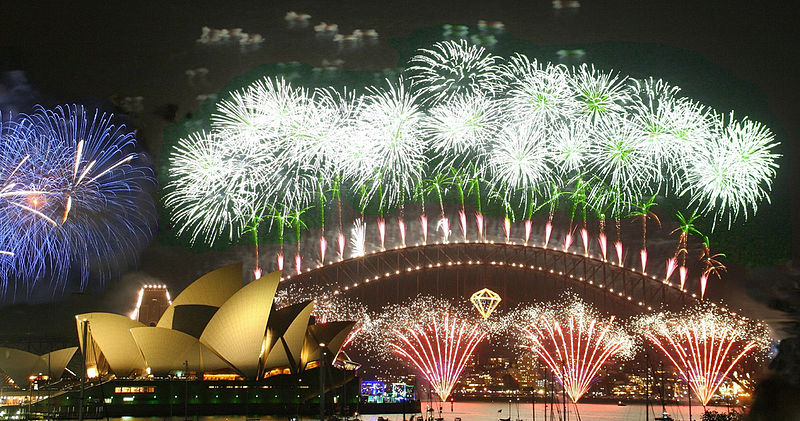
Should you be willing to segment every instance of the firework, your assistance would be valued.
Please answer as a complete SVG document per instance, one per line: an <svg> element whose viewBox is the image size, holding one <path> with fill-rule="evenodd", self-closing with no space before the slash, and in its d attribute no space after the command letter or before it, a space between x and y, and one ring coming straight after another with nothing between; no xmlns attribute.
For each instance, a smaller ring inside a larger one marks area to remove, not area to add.
<svg viewBox="0 0 800 421"><path fill-rule="evenodd" d="M50 288L64 288L69 273L79 274L82 289L86 287L90 277L103 280L136 260L140 249L150 242L155 224L155 208L150 193L155 184L154 177L143 156L137 152L136 140L131 132L112 123L112 116L89 111L78 105L69 105L49 110L38 107L33 114L17 116L13 130L8 126L0 131L3 137L0 143L0 174L7 178L3 188L0 204L3 223L0 232L0 248L14 258L5 258L0 268L4 292L10 281L18 282L14 292L30 294L39 279L50 279Z"/></svg>
<svg viewBox="0 0 800 421"><path fill-rule="evenodd" d="M422 122L422 132L429 141L432 149L438 158L437 168L442 169L451 166L462 167L468 163L475 163L482 156L487 153L488 142L494 138L499 130L502 122L502 105L497 101L484 96L469 95L471 96L456 96L452 100L438 104L427 111L426 116Z"/></svg>
<svg viewBox="0 0 800 421"><path fill-rule="evenodd" d="M321 224L320 241L325 237L325 208L335 199L339 218L337 235L344 231L341 219L342 192L357 199L359 213L377 213L380 249L395 237L386 235L386 213L415 201L421 202L422 243L427 242L426 200L434 193L439 205L436 228L447 242L451 230L443 222L448 191L457 191L460 201L458 225L467 241L467 197L475 198L477 239L486 239L482 199L502 207L509 221L525 220L525 241L529 242L534 214L549 204L550 218L545 227L545 246L549 245L554 211L558 209L561 195L571 202L570 222L582 211L583 228L580 232L584 250L588 254L587 211L595 212L601 218L643 217L642 247L636 251L643 272L648 266L646 231L655 197L690 202L690 211L730 224L739 217L748 218L768 196L778 166L774 133L756 121L723 117L712 109L680 95L679 88L657 79L635 80L587 65L571 68L534 60L518 53L505 60L463 40L439 42L413 56L403 77L382 85L338 91L294 86L280 77L265 78L220 100L212 117L210 130L181 138L168 155L170 163L164 198L177 231L194 243L238 242L243 233L252 233L257 253L259 229L281 230L280 224L261 224L272 212L284 216L313 206ZM397 241L404 246L407 233L418 228L404 225L400 209ZM563 248L569 250L581 226L571 224ZM601 227L598 239L603 258L607 259L607 238ZM624 256L619 236L613 245L620 265ZM346 241L338 238L338 252L342 257ZM54 222L71 215L71 204ZM81 175L74 169L71 179L76 183ZM320 256L324 261L325 245L320 244Z"/></svg>
<svg viewBox="0 0 800 421"><path fill-rule="evenodd" d="M400 234L401 244L400 242L401 247L405 247L406 243L406 227L405 223L402 218L401 216L399 219L398 217L398 229Z"/></svg>
<svg viewBox="0 0 800 421"><path fill-rule="evenodd" d="M531 235L532 229L532 220L528 219L527 218L524 222L525 236L525 244L527 245L529 241Z"/></svg>
<svg viewBox="0 0 800 421"><path fill-rule="evenodd" d="M527 121L535 121L541 124L551 124L571 119L579 112L581 104L576 97L574 89L570 83L571 78L568 69L562 65L549 63L543 64L530 60L525 55L514 54L503 67L501 73L506 81L507 98L506 103L508 108L514 115Z"/></svg>
<svg viewBox="0 0 800 421"><path fill-rule="evenodd" d="M776 160L779 156L771 151L776 145L773 133L761 124L747 119L736 121L732 114L727 125L720 119L716 130L719 134L696 154L690 157L686 188L683 191L691 194L692 202L699 205L703 214L714 214L714 222L727 218L729 227L741 212L746 219L749 212L756 212L758 202L769 199L768 195L777 166Z"/></svg>
<svg viewBox="0 0 800 421"><path fill-rule="evenodd" d="M543 305L517 310L517 314L512 317L523 322L517 327L524 335L528 342L526 346L536 353L552 371L561 383L572 401L576 403L590 387L603 365L611 358L630 358L633 348L633 341L618 325L613 316L606 318L601 316L587 304L574 297L566 296L555 306Z"/></svg>
<svg viewBox="0 0 800 421"><path fill-rule="evenodd" d="M629 212L628 204L637 202L641 197L649 196L659 183L660 177L657 166L652 156L647 153L645 138L637 128L624 120L615 120L607 122L603 121L594 126L596 131L593 143L589 147L590 154L586 161L591 171L600 181L593 186L593 196L599 200L605 196L598 190L607 188L614 192L611 212L615 215Z"/></svg>
<svg viewBox="0 0 800 421"><path fill-rule="evenodd" d="M367 226L366 222L362 222L361 220L356 220L353 224L351 231L350 241L352 250L352 257L358 257L366 255L366 232Z"/></svg>
<svg viewBox="0 0 800 421"><path fill-rule="evenodd" d="M344 173L350 175L358 189L363 189L366 193L362 198L362 206L376 195L380 210L397 206L403 199L412 197L415 188L422 179L425 162L424 153L427 147L427 142L421 134L421 122L422 114L417 103L416 94L407 91L402 80L395 84L389 83L387 89L369 88L369 93L361 102L358 112L359 119L356 126L355 137L360 137L364 140L356 142L373 165L363 165L363 162L356 161L356 166L350 163Z"/></svg>
<svg viewBox="0 0 800 421"><path fill-rule="evenodd" d="M541 187L553 182L555 173L549 163L546 145L547 139L544 132L538 127L525 123L517 123L506 126L492 144L492 154L488 157L489 175L488 180L493 189L502 193L502 199L510 203L515 196L519 196L521 205L526 207L533 201L532 197Z"/></svg>
<svg viewBox="0 0 800 421"><path fill-rule="evenodd" d="M626 104L631 102L631 90L629 85L625 83L627 78L610 72L606 73L595 69L593 65L583 65L575 69L569 81L579 103L579 112L589 123L609 122L624 114Z"/></svg>
<svg viewBox="0 0 800 421"><path fill-rule="evenodd" d="M429 323L406 328L392 330L396 338L391 344L396 353L411 363L428 381L435 392L443 402L448 398L477 345L485 338L486 334L479 326L466 320L461 320L449 314L445 314L442 320L434 320Z"/></svg>
<svg viewBox="0 0 800 421"><path fill-rule="evenodd" d="M749 355L765 351L769 344L769 337L766 326L759 322L749 320L713 305L703 304L679 313L659 313L645 316L636 321L636 325L646 339L656 347L675 367L704 407L708 403L723 381L742 359Z"/></svg>
<svg viewBox="0 0 800 421"><path fill-rule="evenodd" d="M434 44L431 49L421 49L418 54L411 59L408 70L413 87L423 96L432 102L445 102L452 97L467 94L490 94L496 89L500 81L498 62L499 58L491 54L482 47L468 44L464 39L459 41L445 41Z"/></svg>
<svg viewBox="0 0 800 421"><path fill-rule="evenodd" d="M673 190L678 191L684 187L689 170L686 157L691 156L695 150L705 148L708 141L713 137L714 115L705 107L688 99L678 97L680 88L663 81L650 78L643 81L632 81L632 103L630 107L631 122L637 126L646 138L646 147L660 167L663 175L671 182Z"/></svg>
<svg viewBox="0 0 800 421"><path fill-rule="evenodd" d="M253 217L264 207L266 199L272 193L261 191L267 184L268 177L263 166L269 161L268 157L258 154L242 143L229 141L213 134L198 133L180 141L170 157L171 164L170 173L172 181L165 187L164 203L171 211L171 220L178 228L178 234L188 233L191 243L200 242L212 245L221 238L231 241L239 238Z"/></svg>

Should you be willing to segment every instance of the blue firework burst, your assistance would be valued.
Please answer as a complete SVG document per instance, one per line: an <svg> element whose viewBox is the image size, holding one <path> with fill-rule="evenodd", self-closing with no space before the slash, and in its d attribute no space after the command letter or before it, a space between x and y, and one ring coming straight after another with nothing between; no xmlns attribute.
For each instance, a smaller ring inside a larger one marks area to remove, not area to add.
<svg viewBox="0 0 800 421"><path fill-rule="evenodd" d="M145 155L138 152L135 136L123 126L114 124L110 115L88 110L79 105L68 105L49 110L38 106L33 114L20 115L0 127L0 183L6 193L0 200L0 250L6 252L0 258L0 279L3 295L30 296L35 290L45 286L54 292L61 290L71 281L80 281L80 287L85 288L89 282L102 282L135 261L139 252L152 238L156 222L156 215L152 192L155 187L154 175Z"/></svg>

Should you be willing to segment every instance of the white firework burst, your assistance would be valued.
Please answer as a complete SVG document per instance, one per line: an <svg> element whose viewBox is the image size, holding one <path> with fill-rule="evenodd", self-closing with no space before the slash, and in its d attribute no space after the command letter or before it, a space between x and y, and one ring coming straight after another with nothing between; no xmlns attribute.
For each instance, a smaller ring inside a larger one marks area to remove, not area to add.
<svg viewBox="0 0 800 421"><path fill-rule="evenodd" d="M213 134L199 133L180 140L170 159L171 163L170 174L172 181L166 186L165 205L172 210L171 218L180 233L188 232L192 243L199 240L210 245L225 235L230 240L238 239L243 228L258 208L263 207L267 197L274 195L267 181L269 177L270 157L264 154L259 154L246 143L232 142Z"/></svg>
<svg viewBox="0 0 800 421"><path fill-rule="evenodd" d="M645 136L636 126L625 120L616 119L608 122L599 123L593 127L594 132L593 141L589 148L587 163L590 171L600 181L594 185L592 195L597 200L610 197L614 198L612 211L615 215L627 210L627 204L636 203L639 199L656 191L661 182L661 176L657 163L653 160L653 156L648 152ZM601 193L600 189L607 189L611 191L611 196Z"/></svg>
<svg viewBox="0 0 800 421"><path fill-rule="evenodd" d="M286 125L279 130L280 135L277 140L278 160L287 162L290 167L306 167L312 169L320 178L329 179L340 171L337 161L333 158L343 142L348 139L354 119L355 109L354 97L352 93L340 93L330 89L315 91L313 95L303 101L305 105L296 108L296 112L285 119Z"/></svg>
<svg viewBox="0 0 800 421"><path fill-rule="evenodd" d="M487 143L497 134L503 120L502 104L483 95L457 95L449 101L437 104L429 110L423 121L422 132L429 141L435 154L440 160L438 168L445 168L449 166L460 166L466 162L486 152Z"/></svg>
<svg viewBox="0 0 800 421"><path fill-rule="evenodd" d="M569 79L575 96L580 105L579 112L589 123L595 123L621 117L625 112L625 104L630 103L630 88L626 83L627 77L609 72L603 72L596 69L591 65L584 65L574 68Z"/></svg>
<svg viewBox="0 0 800 421"><path fill-rule="evenodd" d="M307 111L310 101L310 95L306 89L292 87L284 78L272 78L268 77L258 81L241 91L232 93L230 99L221 100L217 106L217 111L211 118L213 129L225 138L234 138L241 142L253 142L258 144L262 147L268 147L273 152L277 152L276 142L285 134L292 131L294 125L298 115L302 115Z"/></svg>
<svg viewBox="0 0 800 421"><path fill-rule="evenodd" d="M700 104L678 96L680 89L663 81L651 79L632 82L632 103L629 108L632 122L637 125L644 135L647 142L647 148L669 181L673 191L680 191L686 181L688 157L699 149L703 149L713 135L714 115L705 107Z"/></svg>
<svg viewBox="0 0 800 421"><path fill-rule="evenodd" d="M499 66L499 58L495 56L482 47L469 44L466 40L437 42L429 49L420 49L418 54L409 61L411 66L407 69L412 86L425 101L438 102L446 101L457 95L470 94L491 94L497 90L501 79L498 74Z"/></svg>
<svg viewBox="0 0 800 421"><path fill-rule="evenodd" d="M409 198L422 177L426 164L425 152L427 148L427 143L421 132L421 122L423 115L418 106L416 96L406 90L401 79L397 84L388 83L388 89L370 88L367 96L363 98L358 110L358 122L354 129L353 136L362 138L355 143L364 148L365 157L354 161L350 164L368 162L375 166L351 167L346 171L357 187L364 186L368 194L362 199L368 201L374 196L378 197L379 206L383 209L392 207L400 203L405 198Z"/></svg>
<svg viewBox="0 0 800 421"><path fill-rule="evenodd" d="M632 204L654 194L686 197L703 213L731 223L740 215L747 219L768 196L777 167L774 134L758 122L722 118L714 110L680 95L678 88L658 79L630 80L624 76L585 65L574 68L539 62L517 53L504 63L485 49L462 40L441 42L420 51L410 62L407 72L410 85L401 80L361 92L298 88L279 77L267 77L220 101L211 119L211 133L200 133L182 139L171 154L170 182L165 186L165 200L180 233L189 233L192 240L212 244L224 236L233 241L259 221L265 208L298 215L312 206L326 206L324 192L332 183L359 197L362 213L376 205L380 214L411 200L423 179L448 179L441 183L459 183L460 198L473 193L480 203L480 190L487 186L491 197L501 199L508 213L518 204L530 207L558 192L578 192L571 197L617 217L626 213Z"/></svg>
<svg viewBox="0 0 800 421"><path fill-rule="evenodd" d="M514 196L519 195L521 203L527 206L532 195L551 183L561 184L556 179L556 171L552 168L547 146L547 138L544 128L526 123L508 124L499 134L492 144L488 158L489 176L489 183L495 191L499 192L506 201L510 203Z"/></svg>
<svg viewBox="0 0 800 421"><path fill-rule="evenodd" d="M698 205L704 214L713 214L715 222L728 216L728 225L735 221L741 212L746 219L750 211L756 212L759 203L763 200L769 201L769 192L778 166L776 161L780 156L771 150L777 145L772 132L760 123L746 119L737 122L731 114L726 125L724 120L719 120L719 134L701 150L690 156L688 183L683 193L691 193L692 202Z"/></svg>
<svg viewBox="0 0 800 421"><path fill-rule="evenodd" d="M568 69L564 65L548 63L543 65L523 55L515 54L501 69L508 84L506 97L504 99L515 120L533 120L547 122L558 122L572 119L580 109L581 104L577 101L574 90L570 83L570 77Z"/></svg>
<svg viewBox="0 0 800 421"><path fill-rule="evenodd" d="M589 155L589 148L592 140L590 132L585 124L578 122L570 124L559 124L552 128L548 144L550 154L554 160L556 168L564 179L568 179L570 175L574 175L579 174L585 171L585 162Z"/></svg>

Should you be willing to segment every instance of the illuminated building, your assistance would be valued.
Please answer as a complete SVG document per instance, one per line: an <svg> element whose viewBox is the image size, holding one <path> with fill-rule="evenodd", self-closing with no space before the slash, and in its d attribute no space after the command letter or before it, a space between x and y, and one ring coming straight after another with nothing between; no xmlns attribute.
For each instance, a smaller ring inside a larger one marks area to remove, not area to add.
<svg viewBox="0 0 800 421"><path fill-rule="evenodd" d="M358 384L352 362L343 360L339 352L353 325L351 321L316 323L311 316L313 302L309 301L278 308L273 305L281 274L274 272L242 286L242 264L232 264L206 274L185 288L168 306L153 327L124 315L108 313L89 313L77 315L76 322L80 348L85 348L86 372L90 384L86 391L85 413L112 416L163 416L179 414L227 415L257 413L284 414L319 413L321 390L328 408L352 413L358 401ZM80 389L74 388L42 402L62 417L78 416Z"/></svg>
<svg viewBox="0 0 800 421"><path fill-rule="evenodd" d="M335 356L353 325L348 322L311 324L312 301L303 302L280 309L273 308L274 297L280 280L280 272L271 273L242 287L242 264L232 264L210 272L192 283L168 305L154 327L142 322L157 310L158 298L152 306L143 298L138 321L113 313L88 313L75 316L80 346L87 344L86 370L90 377L114 375L118 378L148 376L164 377L186 369L197 374L226 375L231 378L261 379L279 374L299 374L318 365L324 348L328 355ZM142 290L142 297L166 296L165 288L148 286Z"/></svg>
<svg viewBox="0 0 800 421"><path fill-rule="evenodd" d="M12 382L18 387L26 389L31 382L31 378L38 378L45 375L48 379L58 380L62 377L66 366L76 352L77 347L71 347L53 351L42 355L38 355L28 352L11 348L0 347L0 371L7 375Z"/></svg>
<svg viewBox="0 0 800 421"><path fill-rule="evenodd" d="M155 326L167 308L171 305L171 301L169 293L165 285L158 285L150 284L142 287L139 293L139 297L136 309L134 313L136 320L147 326Z"/></svg>

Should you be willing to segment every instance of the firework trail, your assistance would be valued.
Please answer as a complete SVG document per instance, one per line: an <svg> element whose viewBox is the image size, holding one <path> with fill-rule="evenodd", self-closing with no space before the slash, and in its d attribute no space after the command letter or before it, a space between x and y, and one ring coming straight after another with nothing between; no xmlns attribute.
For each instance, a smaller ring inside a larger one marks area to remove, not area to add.
<svg viewBox="0 0 800 421"><path fill-rule="evenodd" d="M380 217L379 217L377 221L378 233L379 233L380 247L382 251L384 248L385 237L386 231L386 222L384 218Z"/></svg>
<svg viewBox="0 0 800 421"><path fill-rule="evenodd" d="M528 219L527 218L524 222L525 236L525 244L527 245L529 241L532 230L532 220Z"/></svg>
<svg viewBox="0 0 800 421"><path fill-rule="evenodd" d="M483 239L484 223L484 217L480 212L476 212L475 215L476 225L478 233L478 240Z"/></svg>
<svg viewBox="0 0 800 421"><path fill-rule="evenodd" d="M544 247L547 248L552 232L552 223L553 222L549 221L545 224L545 238Z"/></svg>
<svg viewBox="0 0 800 421"><path fill-rule="evenodd" d="M584 254L588 256L589 242L589 234L587 229L583 227L580 231L580 233L584 249Z"/></svg>
<svg viewBox="0 0 800 421"><path fill-rule="evenodd" d="M423 244L427 243L428 226L428 222L427 217L423 214L421 214L419 218L420 222L423 239Z"/></svg>
<svg viewBox="0 0 800 421"><path fill-rule="evenodd" d="M562 384L573 402L577 402L590 387L603 365L611 358L628 358L632 356L633 340L616 324L614 316L607 318L601 316L587 304L574 297L567 296L554 306L541 305L520 310L512 318L521 322L517 327L524 335L528 342L526 346L536 353L552 371Z"/></svg>
<svg viewBox="0 0 800 421"><path fill-rule="evenodd" d="M353 222L353 227L351 230L351 235L350 244L352 249L351 256L356 257L364 256L366 253L366 232L367 224L358 219Z"/></svg>
<svg viewBox="0 0 800 421"><path fill-rule="evenodd" d="M6 257L0 266L3 294L13 282L14 295L31 295L39 280L47 279L53 292L63 289L70 280L70 274L80 279L80 289L86 288L90 278L105 280L136 261L139 252L152 238L156 217L151 191L156 186L152 170L147 163L145 156L137 152L137 142L132 132L114 124L110 115L89 111L78 105L66 105L49 110L38 106L32 114L18 115L14 121L0 126L0 174L8 178L3 186L0 214L3 222L0 231L0 250L4 250Z"/></svg>
<svg viewBox="0 0 800 421"><path fill-rule="evenodd" d="M321 236L319 241L320 261L321 264L325 264L325 257L327 249L327 241L325 237Z"/></svg>
<svg viewBox="0 0 800 421"><path fill-rule="evenodd" d="M598 241L604 261L607 259L607 238L605 234L601 232L598 236Z"/></svg>
<svg viewBox="0 0 800 421"><path fill-rule="evenodd" d="M441 229L442 233L443 242L446 243L448 242L450 233L451 233L450 228L449 220L446 218L442 218L437 222L436 229L437 231Z"/></svg>
<svg viewBox="0 0 800 421"><path fill-rule="evenodd" d="M337 236L338 252L339 258L342 259L344 250L346 243L345 235L340 232Z"/></svg>
<svg viewBox="0 0 800 421"><path fill-rule="evenodd" d="M398 217L398 228L400 235L401 243L401 247L405 247L406 245L406 227L402 217Z"/></svg>
<svg viewBox="0 0 800 421"><path fill-rule="evenodd" d="M462 232L464 242L465 241L467 241L467 217L465 211L462 209L458 211L459 223L460 228Z"/></svg>
<svg viewBox="0 0 800 421"><path fill-rule="evenodd" d="M770 341L766 326L759 322L747 319L715 306L706 303L679 313L659 313L642 317L635 324L644 337L660 351L675 367L702 404L706 406L724 380L740 361L748 355L762 353L767 349Z"/></svg>
<svg viewBox="0 0 800 421"><path fill-rule="evenodd" d="M570 227L570 229L565 235L564 246L563 251L568 251L573 242L573 237L572 230Z"/></svg>

